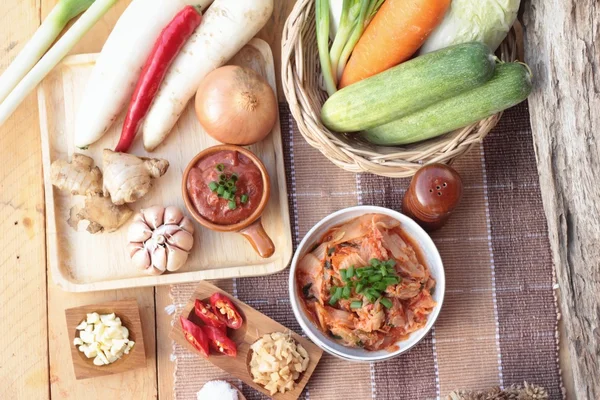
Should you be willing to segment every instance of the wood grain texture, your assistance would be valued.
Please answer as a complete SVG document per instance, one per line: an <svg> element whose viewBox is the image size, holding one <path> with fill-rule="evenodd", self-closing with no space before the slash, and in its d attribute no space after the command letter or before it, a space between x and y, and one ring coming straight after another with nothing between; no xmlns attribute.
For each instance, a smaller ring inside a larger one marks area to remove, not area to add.
<svg viewBox="0 0 600 400"><path fill-rule="evenodd" d="M532 128L540 178L540 183L560 292L560 305L567 336L567 344L571 354L571 364L575 385L575 393L569 393L573 398L600 399L600 295L600 231L597 224L600 219L600 163L597 158L600 151L600 60L600 3L594 0L539 2L529 0L524 3L525 43L525 56L534 73L535 89L529 100Z"/></svg>
<svg viewBox="0 0 600 400"><path fill-rule="evenodd" d="M118 398L122 400L152 399L157 397L156 356L154 298L154 289L148 288L123 291L109 291L100 293L74 294L65 292L51 282L51 277L48 277L48 345L50 349L50 391L53 399L89 399ZM107 377L77 381L74 376L67 330L64 318L64 309L84 304L97 303L131 297L135 297L140 307L140 314L144 330L145 349L147 354L147 368ZM129 3L129 0L121 0L110 10L78 44L70 54L96 52L100 50L117 19ZM41 13L44 17L58 0L41 0ZM31 125L39 126L39 120L31 121ZM40 187L43 182L40 170L39 183Z"/></svg>
<svg viewBox="0 0 600 400"><path fill-rule="evenodd" d="M49 393L46 300L46 277L44 243L44 206L42 193L39 127L35 121L38 117L35 95L30 95L8 121L0 129L0 154L2 161L0 168L0 240L3 250L0 256L0 373L0 399L48 399ZM23 47L40 24L38 1L5 0L0 4L0 74L5 69Z"/></svg>
<svg viewBox="0 0 600 400"><path fill-rule="evenodd" d="M71 355L76 379L87 379L102 376L122 373L146 367L146 360L143 336L143 331L138 304L134 298L97 304L92 304L65 309L66 324L71 346ZM129 354L124 355L118 360L108 365L98 366L93 363L93 359L89 359L72 344L75 338L80 336L76 327L87 318L87 314L96 312L101 315L114 313L122 321L122 325L128 329L129 333L128 339L135 343Z"/></svg>
<svg viewBox="0 0 600 400"><path fill-rule="evenodd" d="M307 369L300 377L293 390L282 394L278 393L273 396L274 399L289 400L294 400L298 398L321 358L323 351L311 342L283 326L270 318L230 295L216 286L206 282L200 282L180 315L196 323L200 323L194 313L194 306L196 299L208 302L209 297L215 293L222 293L233 301L244 320L243 326L239 330L230 331L229 337L237 344L237 357L234 358L220 355L210 355L207 360L228 373L233 377L239 378L245 383L264 394L270 394L263 387L253 382L248 366L251 355L250 346L264 335L276 332L289 332L292 338L302 345L308 353L310 361ZM169 337L179 344L198 356L203 357L185 338L180 323L176 319Z"/></svg>
<svg viewBox="0 0 600 400"><path fill-rule="evenodd" d="M195 224L195 244L184 267L178 271L157 276L149 276L134 266L126 249L127 239L127 224L116 232L92 235L80 229L78 233L67 224L71 207L81 204L82 197L74 197L49 185L45 186L48 261L53 279L63 290L79 292L181 283L209 279L265 275L281 271L288 265L292 255L292 243L280 126L278 121L267 139L249 147L263 162L270 176L271 196L262 217L264 227L275 243L276 253L268 259L261 258L240 234L222 233L203 228ZM73 144L74 118L97 54L85 54L68 58L45 79L39 90L40 123L42 132L42 150L45 181L50 182L50 164L57 159L70 159L75 151ZM132 154L167 159L170 164L169 171L155 182L155 188L145 197L131 206L134 211L157 204L173 205L185 210L181 189L182 172L198 152L219 143L203 132L191 103L175 126L175 132L153 153L143 151L141 140L134 142ZM231 63L252 68L264 77L275 89L275 77L272 54L267 44L262 40L254 39L233 58ZM121 126L120 119L99 142L83 153L95 159L97 165L102 169L102 149L114 147Z"/></svg>

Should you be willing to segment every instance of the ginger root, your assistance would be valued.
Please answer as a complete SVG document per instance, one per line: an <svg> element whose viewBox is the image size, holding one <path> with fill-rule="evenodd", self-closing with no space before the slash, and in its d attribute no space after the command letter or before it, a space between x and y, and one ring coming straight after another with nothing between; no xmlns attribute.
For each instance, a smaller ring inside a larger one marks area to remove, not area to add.
<svg viewBox="0 0 600 400"><path fill-rule="evenodd" d="M67 190L73 195L79 195L94 196L102 193L102 173L98 167L94 167L94 160L91 158L82 154L75 153L72 157L71 161L61 160L54 161L51 166L51 183L61 190Z"/></svg>
<svg viewBox="0 0 600 400"><path fill-rule="evenodd" d="M70 216L67 222L75 231L80 221L85 220L90 221L86 231L92 234L104 231L109 232L115 231L119 228L133 215L133 211L126 205L114 205L109 197L95 196L87 196L85 200L85 206L82 208L76 206L70 209Z"/></svg>
<svg viewBox="0 0 600 400"><path fill-rule="evenodd" d="M169 166L169 161L161 159L155 159L140 157L126 153L117 153L105 148L103 155L104 177L104 183L103 188L105 197L109 196L115 205L120 205L135 202L147 194L152 187L154 179L158 178L165 174Z"/></svg>

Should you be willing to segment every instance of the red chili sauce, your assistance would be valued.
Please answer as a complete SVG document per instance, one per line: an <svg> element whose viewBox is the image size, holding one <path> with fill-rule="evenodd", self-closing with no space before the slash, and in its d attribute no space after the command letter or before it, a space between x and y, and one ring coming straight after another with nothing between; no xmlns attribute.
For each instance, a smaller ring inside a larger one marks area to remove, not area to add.
<svg viewBox="0 0 600 400"><path fill-rule="evenodd" d="M187 183L187 188L191 201L198 213L211 222L221 225L231 225L246 220L257 208L261 201L263 193L263 178L260 170L252 160L239 152L226 150L214 153L200 160L189 172Z"/></svg>

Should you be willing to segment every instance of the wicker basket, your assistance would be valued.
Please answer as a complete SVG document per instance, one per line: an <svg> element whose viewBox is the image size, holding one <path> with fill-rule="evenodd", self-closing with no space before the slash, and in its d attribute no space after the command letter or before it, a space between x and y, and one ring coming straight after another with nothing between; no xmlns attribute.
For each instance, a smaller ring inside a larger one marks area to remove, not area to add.
<svg viewBox="0 0 600 400"><path fill-rule="evenodd" d="M292 114L298 124L301 133L308 143L322 153L335 164L344 169L355 173L366 172L389 177L410 177L424 164L436 162L451 164L455 159L468 151L474 145L480 142L494 127L501 117L501 113L467 127L439 137L408 146L398 147L376 146L361 139L360 135L332 133L320 121L320 110L328 95L322 89L315 25L314 0L298 0L284 27L282 49L282 79L284 92ZM516 23L499 50L501 60L514 62L521 53L522 43L522 32L520 24Z"/></svg>

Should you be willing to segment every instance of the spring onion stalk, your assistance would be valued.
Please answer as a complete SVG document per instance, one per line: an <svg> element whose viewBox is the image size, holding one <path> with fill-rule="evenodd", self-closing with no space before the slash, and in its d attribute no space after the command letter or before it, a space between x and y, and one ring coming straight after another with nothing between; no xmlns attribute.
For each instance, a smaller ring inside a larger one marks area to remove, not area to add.
<svg viewBox="0 0 600 400"><path fill-rule="evenodd" d="M378 11L384 0L362 0L359 14L356 22L353 26L352 31L345 44L337 62L336 75L338 79L340 79L352 52L358 41L363 34L364 30Z"/></svg>
<svg viewBox="0 0 600 400"><path fill-rule="evenodd" d="M327 93L331 96L337 91L329 51L330 12L328 0L316 0L316 30L317 42L320 60L321 68Z"/></svg>
<svg viewBox="0 0 600 400"><path fill-rule="evenodd" d="M88 8L92 4L94 0L60 0L52 10L29 41L6 70L0 77L0 104L17 85L22 78L30 71L52 44L70 20Z"/></svg>
<svg viewBox="0 0 600 400"><path fill-rule="evenodd" d="M367 3L371 0L343 0L342 11L340 19L340 23L330 51L330 56L332 68L333 71L337 71L337 65L343 50L357 22L357 18L360 16L361 10L361 3ZM333 78L337 80L335 74Z"/></svg>
<svg viewBox="0 0 600 400"><path fill-rule="evenodd" d="M0 105L0 127L8 119L25 98L43 79L68 53L74 46L92 27L118 0L96 0L82 15L73 25L23 78ZM70 1L69 4L74 4L74 1Z"/></svg>

